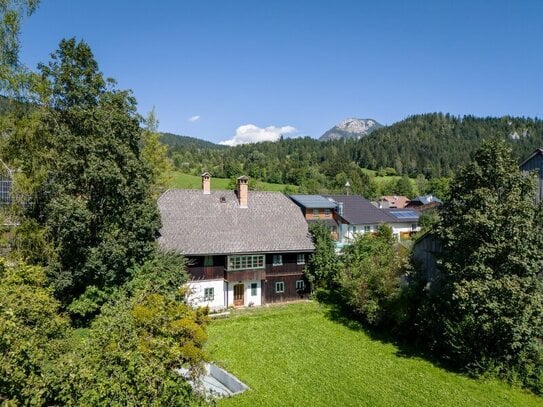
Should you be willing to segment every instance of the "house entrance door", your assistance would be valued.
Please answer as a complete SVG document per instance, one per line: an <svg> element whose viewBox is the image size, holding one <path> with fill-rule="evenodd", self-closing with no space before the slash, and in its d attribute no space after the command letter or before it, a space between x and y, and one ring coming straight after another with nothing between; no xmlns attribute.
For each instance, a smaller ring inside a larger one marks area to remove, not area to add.
<svg viewBox="0 0 543 407"><path fill-rule="evenodd" d="M234 292L234 306L243 306L244 304L244 284L237 284L233 286Z"/></svg>

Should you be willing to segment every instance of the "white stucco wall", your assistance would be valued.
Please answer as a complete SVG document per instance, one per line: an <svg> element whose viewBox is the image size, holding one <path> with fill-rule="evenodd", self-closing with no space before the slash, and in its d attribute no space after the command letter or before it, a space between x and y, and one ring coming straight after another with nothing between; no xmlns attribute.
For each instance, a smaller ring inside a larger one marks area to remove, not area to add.
<svg viewBox="0 0 543 407"><path fill-rule="evenodd" d="M368 233L373 233L377 232L379 224L363 224L359 225L343 225L342 231L342 235L340 237L342 243L347 243L357 235ZM392 230L393 235L397 236L399 240L400 233L413 232L417 232L421 230L417 223L417 229L412 229L412 222L404 223L395 223L387 224ZM370 225L370 231L365 233L365 227ZM352 228L353 226L356 227L356 232L353 233Z"/></svg>
<svg viewBox="0 0 543 407"><path fill-rule="evenodd" d="M241 282L244 284L244 306L260 306L261 302L262 292L261 281L257 280L246 280ZM235 284L241 284L238 282L230 282L228 285L228 306L234 306L234 293L233 288ZM251 296L251 283L257 283L257 291L255 296Z"/></svg>
<svg viewBox="0 0 543 407"><path fill-rule="evenodd" d="M399 236L400 233L405 233L416 232L420 231L420 226L419 228L418 223L412 222L414 223L411 222L407 223L397 223L390 225L392 226L393 234ZM417 226L414 230L412 227L413 224L417 224Z"/></svg>
<svg viewBox="0 0 543 407"><path fill-rule="evenodd" d="M207 306L212 310L218 310L226 308L226 282L222 279L215 280L188 281L187 285L189 286L190 293L188 299L192 306ZM212 301L204 300L205 288L214 288L214 297Z"/></svg>

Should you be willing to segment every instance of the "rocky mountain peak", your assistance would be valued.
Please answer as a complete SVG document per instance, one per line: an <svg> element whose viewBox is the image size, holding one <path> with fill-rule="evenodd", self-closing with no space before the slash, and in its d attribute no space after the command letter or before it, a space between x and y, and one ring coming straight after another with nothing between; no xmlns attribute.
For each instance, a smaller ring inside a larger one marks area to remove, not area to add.
<svg viewBox="0 0 543 407"><path fill-rule="evenodd" d="M354 138L358 139L368 135L376 129L384 126L373 119L366 119L348 118L343 120L335 126L323 134L318 140L334 140L344 138Z"/></svg>

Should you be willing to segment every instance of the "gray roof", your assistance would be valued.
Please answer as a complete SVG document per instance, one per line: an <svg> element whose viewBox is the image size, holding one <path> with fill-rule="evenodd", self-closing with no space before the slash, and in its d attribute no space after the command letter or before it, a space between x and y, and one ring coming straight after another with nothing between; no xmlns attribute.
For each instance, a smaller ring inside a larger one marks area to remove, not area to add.
<svg viewBox="0 0 543 407"><path fill-rule="evenodd" d="M418 222L420 215L416 210L410 209L402 209L395 208L391 209L382 209L383 211L396 218L396 222Z"/></svg>
<svg viewBox="0 0 543 407"><path fill-rule="evenodd" d="M176 251L186 255L200 255L311 251L315 249L308 232L308 227L303 215L298 206L282 193L272 192L249 191L247 208L240 208L236 194L232 191L213 191L205 196L201 190L168 190L157 200L162 220L162 226L158 242L162 249ZM220 202L223 197L225 202Z"/></svg>
<svg viewBox="0 0 543 407"><path fill-rule="evenodd" d="M290 195L290 198L296 202L299 205L305 208L311 209L322 208L329 208L331 209L336 207L336 203L333 202L326 198L321 195Z"/></svg>
<svg viewBox="0 0 543 407"><path fill-rule="evenodd" d="M432 195L422 195L412 199L410 203L421 203L422 205L426 205L435 202L442 204L441 200Z"/></svg>
<svg viewBox="0 0 543 407"><path fill-rule="evenodd" d="M373 205L369 201L358 195L324 195L339 203L343 203L343 213L342 218L350 224L354 225L367 224L390 223L398 222L398 220L387 213L379 209Z"/></svg>

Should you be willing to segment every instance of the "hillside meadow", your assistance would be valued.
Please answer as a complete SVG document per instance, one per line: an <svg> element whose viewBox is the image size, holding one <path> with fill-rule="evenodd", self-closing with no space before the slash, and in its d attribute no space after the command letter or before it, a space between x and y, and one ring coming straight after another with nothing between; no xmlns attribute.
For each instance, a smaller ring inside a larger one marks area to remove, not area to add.
<svg viewBox="0 0 543 407"><path fill-rule="evenodd" d="M212 359L246 383L252 389L243 394L218 401L218 406L452 406L542 406L543 399L502 382L477 380L445 370L390 343L373 338L357 323L345 324L334 318L328 307L315 302L302 302L293 304L241 311L226 319L213 321L209 328L209 341L206 347Z"/></svg>
<svg viewBox="0 0 543 407"><path fill-rule="evenodd" d="M183 173L175 170L171 175L170 187L178 189L201 189L201 178L202 177ZM288 186L291 191L297 191L298 187L293 185L281 184L276 184L258 181L257 186L257 190L268 191L276 191L283 192L287 186ZM231 180L227 178L218 178L212 177L211 188L213 190L225 190L230 189L229 186Z"/></svg>

